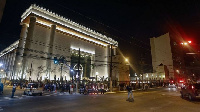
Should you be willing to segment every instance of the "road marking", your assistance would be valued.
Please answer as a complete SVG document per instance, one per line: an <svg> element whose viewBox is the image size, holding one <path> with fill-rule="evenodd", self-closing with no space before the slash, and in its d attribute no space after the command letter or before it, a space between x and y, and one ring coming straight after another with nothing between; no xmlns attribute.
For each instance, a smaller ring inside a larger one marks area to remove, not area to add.
<svg viewBox="0 0 200 112"><path fill-rule="evenodd" d="M23 97L18 98L21 99L23 99Z"/></svg>
<svg viewBox="0 0 200 112"><path fill-rule="evenodd" d="M9 97L4 97L4 99L12 99Z"/></svg>

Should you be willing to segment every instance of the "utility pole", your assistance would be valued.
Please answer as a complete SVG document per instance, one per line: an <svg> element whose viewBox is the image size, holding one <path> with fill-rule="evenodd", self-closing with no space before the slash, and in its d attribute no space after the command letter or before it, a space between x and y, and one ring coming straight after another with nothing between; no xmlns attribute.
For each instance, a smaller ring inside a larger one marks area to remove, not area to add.
<svg viewBox="0 0 200 112"><path fill-rule="evenodd" d="M112 44L111 44L110 57L110 91L111 93L113 88L112 87Z"/></svg>
<svg viewBox="0 0 200 112"><path fill-rule="evenodd" d="M79 54L78 59L78 76L76 86L76 93L78 93L78 87L80 79L80 49L79 47L78 56Z"/></svg>
<svg viewBox="0 0 200 112"><path fill-rule="evenodd" d="M144 65L143 56L141 54L141 61L140 59L141 69L142 81L142 89L144 89L143 76L143 71L144 73L143 69Z"/></svg>

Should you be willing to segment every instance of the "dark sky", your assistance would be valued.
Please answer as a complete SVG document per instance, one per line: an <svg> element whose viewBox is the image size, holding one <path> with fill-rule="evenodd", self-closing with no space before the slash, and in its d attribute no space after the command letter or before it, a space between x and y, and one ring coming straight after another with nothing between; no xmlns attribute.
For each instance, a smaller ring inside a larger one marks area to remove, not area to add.
<svg viewBox="0 0 200 112"><path fill-rule="evenodd" d="M151 66L151 58L149 42L149 38L159 36L167 32L172 29L179 33L186 39L192 40L198 44L200 41L199 37L200 21L200 1L196 0L129 0L131 1L125 0L7 0L2 20L0 24L0 37L1 39L0 44L1 50L9 45L18 39L19 39L20 29L21 29L20 22L20 17L25 10L33 3L51 10L56 13L93 29L111 37L119 42L119 47L123 52L126 56L130 57L132 63L136 63L136 60L139 60L141 56L145 58L146 62Z"/></svg>

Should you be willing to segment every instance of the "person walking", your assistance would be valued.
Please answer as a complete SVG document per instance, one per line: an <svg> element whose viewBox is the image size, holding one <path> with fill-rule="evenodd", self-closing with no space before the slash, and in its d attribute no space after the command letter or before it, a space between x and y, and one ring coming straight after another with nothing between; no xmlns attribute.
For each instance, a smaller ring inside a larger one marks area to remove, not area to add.
<svg viewBox="0 0 200 112"><path fill-rule="evenodd" d="M14 98L14 94L16 90L16 84L13 85L13 86L11 98Z"/></svg>
<svg viewBox="0 0 200 112"><path fill-rule="evenodd" d="M127 85L126 90L127 88L128 93L128 97L126 101L133 102L134 101L134 97L132 91L132 87Z"/></svg>

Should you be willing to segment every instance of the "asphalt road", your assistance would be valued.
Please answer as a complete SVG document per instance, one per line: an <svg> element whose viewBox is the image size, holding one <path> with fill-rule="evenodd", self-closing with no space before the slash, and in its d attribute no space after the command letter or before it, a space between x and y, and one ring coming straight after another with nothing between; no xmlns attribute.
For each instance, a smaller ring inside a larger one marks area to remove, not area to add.
<svg viewBox="0 0 200 112"><path fill-rule="evenodd" d="M76 94L70 95L67 93L47 93L42 96L17 96L12 99L6 96L0 98L0 112L45 112L43 111L52 112L199 112L200 108L200 99L191 102L186 99L180 98L180 94L178 89L172 88L174 89L164 88L155 89L146 91L133 91L135 102L130 102L126 101L127 96L127 92L115 93L109 93L102 95L100 94L96 95L92 94L88 95L84 95Z"/></svg>

